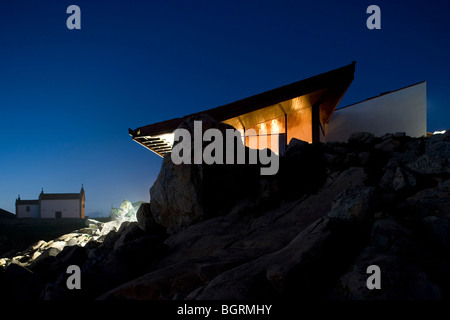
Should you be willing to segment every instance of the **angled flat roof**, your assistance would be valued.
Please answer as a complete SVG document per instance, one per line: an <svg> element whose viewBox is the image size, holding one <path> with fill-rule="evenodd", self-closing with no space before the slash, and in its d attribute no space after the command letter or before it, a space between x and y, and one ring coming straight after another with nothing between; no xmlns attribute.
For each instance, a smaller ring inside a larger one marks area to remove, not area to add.
<svg viewBox="0 0 450 320"><path fill-rule="evenodd" d="M280 87L243 99L224 105L185 116L181 118L176 118L148 125L134 129L129 129L129 133L135 141L161 156L172 149L169 143L159 136L171 133L186 119L193 116L203 114L207 114L217 121L221 122L265 108L279 104L285 101L304 96L311 95L311 100L320 103L320 120L323 126L327 123L339 102L354 78L355 66L355 62L346 66L336 69L302 80Z"/></svg>

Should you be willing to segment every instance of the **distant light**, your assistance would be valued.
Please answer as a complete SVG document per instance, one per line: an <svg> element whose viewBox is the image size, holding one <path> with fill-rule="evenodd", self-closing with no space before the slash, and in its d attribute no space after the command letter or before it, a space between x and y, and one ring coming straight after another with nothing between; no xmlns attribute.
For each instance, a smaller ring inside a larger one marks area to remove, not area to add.
<svg viewBox="0 0 450 320"><path fill-rule="evenodd" d="M443 131L436 131L432 134L434 135L439 134L445 134L446 132L446 130L441 130Z"/></svg>

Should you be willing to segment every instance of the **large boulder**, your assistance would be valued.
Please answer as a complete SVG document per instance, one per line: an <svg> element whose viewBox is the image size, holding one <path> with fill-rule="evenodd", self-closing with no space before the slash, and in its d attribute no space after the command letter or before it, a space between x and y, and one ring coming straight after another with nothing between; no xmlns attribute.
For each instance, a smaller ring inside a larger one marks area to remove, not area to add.
<svg viewBox="0 0 450 320"><path fill-rule="evenodd" d="M381 219L375 222L372 229L370 237L370 241L371 245L381 251L386 251L390 249L394 246L397 241L405 239L409 239L412 235L411 231L403 226L393 219Z"/></svg>
<svg viewBox="0 0 450 320"><path fill-rule="evenodd" d="M417 179L415 175L402 167L399 166L394 169L387 168L383 176L380 181L379 185L383 188L390 188L398 191L410 188L414 188L417 184Z"/></svg>
<svg viewBox="0 0 450 320"><path fill-rule="evenodd" d="M440 217L446 217L450 218L450 179L448 179L443 181L436 187L424 189L418 192L405 200L407 204L419 219L420 219L426 216L432 215Z"/></svg>
<svg viewBox="0 0 450 320"><path fill-rule="evenodd" d="M150 209L156 222L167 228L168 233L172 234L196 222L212 217L227 213L239 199L257 194L258 188L259 169L257 165L233 164L176 164L172 161L171 153L165 155L159 175L150 190L151 199L150 204ZM216 128L225 136L226 129L235 129L231 126L223 123L217 122L207 115L198 115L185 120L179 127L188 130L191 135L191 155L194 155L194 121L201 121L203 134L207 129ZM232 150L227 150L224 142L224 155L228 152L235 152ZM204 142L202 146L203 151L208 144ZM236 143L242 143L239 138Z"/></svg>
<svg viewBox="0 0 450 320"><path fill-rule="evenodd" d="M268 254L262 255L256 259L224 272L214 278L194 297L197 299L248 300L267 298L302 299L322 299L327 297L327 288L332 284L335 273L340 271L352 258L354 250L358 248L358 244L350 248L351 243L360 243L356 232L351 232L347 225L335 220L324 217L312 223L298 234L288 243L280 249Z"/></svg>
<svg viewBox="0 0 450 320"><path fill-rule="evenodd" d="M406 165L412 170L421 174L434 175L439 175L450 174L450 142L446 135L435 139L431 139L425 142L425 153L416 159L416 160L409 163Z"/></svg>
<svg viewBox="0 0 450 320"><path fill-rule="evenodd" d="M375 196L375 187L355 186L351 186L340 194L332 203L332 210L327 214L331 218L335 218L349 222L354 221L359 222L363 222L367 220L373 212L373 208Z"/></svg>
<svg viewBox="0 0 450 320"><path fill-rule="evenodd" d="M120 222L125 221L136 221L136 214L138 210L138 209L143 202L141 201L137 201L139 202L132 203L128 200L124 200L121 204L119 208L112 208L111 211L111 220L116 220Z"/></svg>
<svg viewBox="0 0 450 320"><path fill-rule="evenodd" d="M150 207L150 203L142 203L137 212L136 216L138 223L139 227L148 233L164 236L166 234L166 230L160 225L156 223L155 219L152 214Z"/></svg>
<svg viewBox="0 0 450 320"><path fill-rule="evenodd" d="M353 132L348 139L348 143L351 144L371 144L374 140L375 138L373 133L367 132Z"/></svg>

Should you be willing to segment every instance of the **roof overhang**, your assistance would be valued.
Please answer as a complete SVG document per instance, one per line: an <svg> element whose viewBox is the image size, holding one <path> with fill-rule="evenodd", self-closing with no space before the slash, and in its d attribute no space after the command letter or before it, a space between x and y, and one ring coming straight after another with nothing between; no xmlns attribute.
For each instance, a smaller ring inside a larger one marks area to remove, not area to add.
<svg viewBox="0 0 450 320"><path fill-rule="evenodd" d="M207 114L217 121L227 123L239 130L270 119L274 119L287 114L293 113L301 109L318 105L320 110L320 122L323 131L335 109L350 85L354 78L355 62L346 66L259 94L221 106L192 114L140 127L134 130L129 129L129 133L135 141L152 151L161 156L171 151L172 139L172 132L187 118L201 114Z"/></svg>

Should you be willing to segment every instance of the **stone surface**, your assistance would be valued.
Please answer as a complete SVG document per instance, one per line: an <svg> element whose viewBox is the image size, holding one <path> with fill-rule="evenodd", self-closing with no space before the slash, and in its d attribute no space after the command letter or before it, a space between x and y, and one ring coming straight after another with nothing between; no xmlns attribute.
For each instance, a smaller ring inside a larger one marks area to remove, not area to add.
<svg viewBox="0 0 450 320"><path fill-rule="evenodd" d="M362 222L368 219L370 214L373 213L373 209L375 194L375 188L371 187L353 186L340 193L337 198L333 200L331 210L328 214L328 217L340 219L346 221L351 221Z"/></svg>
<svg viewBox="0 0 450 320"><path fill-rule="evenodd" d="M119 207L120 208L112 208L111 211L110 215L112 220L115 220L120 222L127 221L136 221L136 214L138 210L143 201L139 201L135 203L131 203L130 201L126 200L124 200Z"/></svg>
<svg viewBox="0 0 450 320"><path fill-rule="evenodd" d="M375 222L372 229L371 233L370 240L371 245L380 250L385 251L389 250L392 246L398 239L408 237L409 239L412 235L412 232L408 229L397 222L394 219L390 218L388 219L382 219Z"/></svg>
<svg viewBox="0 0 450 320"><path fill-rule="evenodd" d="M164 167L159 174L163 176L155 185L150 203L142 203L136 213L136 221L114 221L103 223L93 220L86 221L86 227L49 241L38 241L27 248L0 259L0 299L88 300L93 299L154 299L169 300L192 299L277 299L295 302L311 299L366 300L445 299L450 291L450 176L446 171L446 149L450 139L445 134L428 139L407 137L402 132L381 137L373 137L369 134L356 134L349 143L307 144L301 141L292 141L288 154L280 157L280 172L275 176L261 177L258 170L242 177L253 187L239 190L239 196L232 197L240 185L234 180L240 169L217 168L193 166L179 169ZM83 290L68 290L66 269L71 263L81 267ZM373 264L381 268L381 290L367 290L367 266ZM430 168L416 168L425 155L431 161ZM203 215L193 219L187 214L196 205ZM204 119L210 125L216 125L212 120ZM189 203L191 209L181 206Z"/></svg>
<svg viewBox="0 0 450 320"><path fill-rule="evenodd" d="M194 223L226 213L240 199L257 185L256 179L259 175L259 168L255 165L246 165L216 164L211 165L201 164L173 164L170 154L165 154L160 172L150 191L151 198L150 209L157 223L166 228L168 233L172 234ZM193 130L195 121L202 121L202 131L212 128L218 129L225 135L225 130L234 128L226 124L214 121L210 116L200 115L185 120L179 127L190 131L192 140L194 136ZM194 154L194 142L191 140L191 154ZM208 145L204 142L203 149ZM228 153L225 149L223 154Z"/></svg>
<svg viewBox="0 0 450 320"><path fill-rule="evenodd" d="M393 189L397 191L412 187L415 187L417 183L416 177L412 174L404 169L397 167L392 183L392 185Z"/></svg>
<svg viewBox="0 0 450 320"><path fill-rule="evenodd" d="M369 132L356 132L352 134L349 136L348 141L349 144L354 143L352 144L358 143L369 144L373 142L375 137L374 138L374 134Z"/></svg>
<svg viewBox="0 0 450 320"><path fill-rule="evenodd" d="M425 153L419 157L414 161L407 164L407 167L416 172L423 174L431 175L450 174L450 143L443 141L426 141L425 148Z"/></svg>
<svg viewBox="0 0 450 320"><path fill-rule="evenodd" d="M289 143L286 149L285 154L287 156L298 156L302 154L309 146L309 143L305 141L300 140L295 138L292 138Z"/></svg>
<svg viewBox="0 0 450 320"><path fill-rule="evenodd" d="M374 146L376 150L380 150L386 152L391 152L398 151L401 145L401 142L393 137L388 139Z"/></svg>

